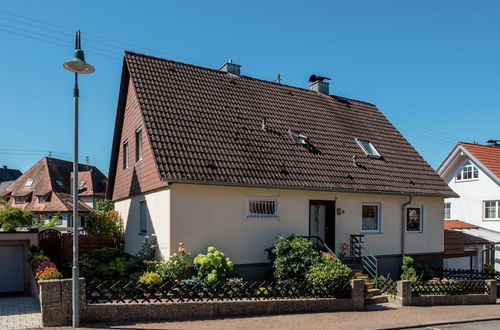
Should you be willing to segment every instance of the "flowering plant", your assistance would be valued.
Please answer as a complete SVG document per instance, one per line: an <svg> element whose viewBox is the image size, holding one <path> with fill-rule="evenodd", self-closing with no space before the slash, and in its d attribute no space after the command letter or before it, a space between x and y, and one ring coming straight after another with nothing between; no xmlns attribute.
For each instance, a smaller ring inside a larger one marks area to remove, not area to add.
<svg viewBox="0 0 500 330"><path fill-rule="evenodd" d="M36 269L36 271L37 273L42 271L46 268L53 268L57 269L56 265L52 262L48 260L44 260L46 261L41 262Z"/></svg>
<svg viewBox="0 0 500 330"><path fill-rule="evenodd" d="M35 279L40 280L61 279L62 278L62 274L54 267L47 267L41 271L37 272L35 276Z"/></svg>
<svg viewBox="0 0 500 330"><path fill-rule="evenodd" d="M348 250L349 246L349 244L345 242L340 244L340 248L341 252L338 253L338 257L343 258L346 256L346 251Z"/></svg>
<svg viewBox="0 0 500 330"><path fill-rule="evenodd" d="M182 240L179 244L178 252L171 255L169 259L165 261L151 260L144 260L144 263L148 272L154 272L159 274L163 280L179 280L185 278L187 274L188 269L188 265L190 254L186 253Z"/></svg>

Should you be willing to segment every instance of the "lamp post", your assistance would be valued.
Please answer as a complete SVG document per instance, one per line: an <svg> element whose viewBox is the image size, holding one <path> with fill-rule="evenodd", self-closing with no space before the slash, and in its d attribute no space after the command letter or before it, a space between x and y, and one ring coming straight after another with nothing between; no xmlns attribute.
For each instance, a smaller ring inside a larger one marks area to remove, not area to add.
<svg viewBox="0 0 500 330"><path fill-rule="evenodd" d="M78 172L78 102L79 98L78 79L78 74L89 74L94 72L95 68L91 65L85 62L84 57L84 53L81 49L80 44L80 31L77 29L76 34L74 56L72 60L68 61L63 64L64 68L74 73L74 88L73 92L74 104L74 146L73 169L73 179L72 183L73 199L73 256L72 279L72 324L75 328L79 326L79 280L78 257Z"/></svg>

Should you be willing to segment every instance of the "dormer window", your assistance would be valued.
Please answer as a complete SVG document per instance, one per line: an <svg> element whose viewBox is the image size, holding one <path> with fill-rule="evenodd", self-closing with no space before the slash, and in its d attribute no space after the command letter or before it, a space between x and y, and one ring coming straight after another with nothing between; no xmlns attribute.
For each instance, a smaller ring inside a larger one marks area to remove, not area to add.
<svg viewBox="0 0 500 330"><path fill-rule="evenodd" d="M456 181L462 181L473 180L478 178L478 168L474 165L468 160L464 164L462 168L457 172L456 177Z"/></svg>
<svg viewBox="0 0 500 330"><path fill-rule="evenodd" d="M372 142L368 141L369 140L356 139L356 141L368 157L379 158L381 157L380 153L377 151Z"/></svg>
<svg viewBox="0 0 500 330"><path fill-rule="evenodd" d="M14 199L15 204L20 204L29 203L31 201L29 196L15 196Z"/></svg>
<svg viewBox="0 0 500 330"><path fill-rule="evenodd" d="M49 195L44 195L38 196L38 202L41 203L45 203L50 202L50 195L48 194Z"/></svg>
<svg viewBox="0 0 500 330"><path fill-rule="evenodd" d="M33 182L33 179L32 178L28 178L30 179L26 179L28 180L26 181L24 186L27 187L28 187L32 186Z"/></svg>

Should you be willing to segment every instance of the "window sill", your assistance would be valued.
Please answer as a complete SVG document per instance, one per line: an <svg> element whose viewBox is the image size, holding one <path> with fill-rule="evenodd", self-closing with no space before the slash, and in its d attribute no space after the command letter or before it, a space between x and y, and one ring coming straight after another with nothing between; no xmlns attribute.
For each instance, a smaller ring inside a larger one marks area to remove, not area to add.
<svg viewBox="0 0 500 330"><path fill-rule="evenodd" d="M491 218L489 219L483 219L481 220L487 222L492 221L500 221L500 218Z"/></svg>
<svg viewBox="0 0 500 330"><path fill-rule="evenodd" d="M480 178L476 178L472 179L458 180L455 180L456 183L469 182L478 181L479 179Z"/></svg>
<svg viewBox="0 0 500 330"><path fill-rule="evenodd" d="M138 235L141 236L147 236L147 232L139 232Z"/></svg>
<svg viewBox="0 0 500 330"><path fill-rule="evenodd" d="M404 233L409 234L420 234L425 232L422 231L407 231Z"/></svg>
<svg viewBox="0 0 500 330"><path fill-rule="evenodd" d="M361 231L360 234L383 234L383 232L381 231Z"/></svg>

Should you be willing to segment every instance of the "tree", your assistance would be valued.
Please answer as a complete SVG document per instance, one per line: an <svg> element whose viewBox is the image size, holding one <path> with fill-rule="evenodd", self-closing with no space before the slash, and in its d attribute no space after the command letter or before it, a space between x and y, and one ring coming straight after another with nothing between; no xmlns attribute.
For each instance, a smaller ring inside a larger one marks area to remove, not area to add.
<svg viewBox="0 0 500 330"><path fill-rule="evenodd" d="M14 207L8 207L0 211L0 226L4 228L5 231L10 232L15 232L17 228L30 226L32 222L32 216L31 212L26 212Z"/></svg>

